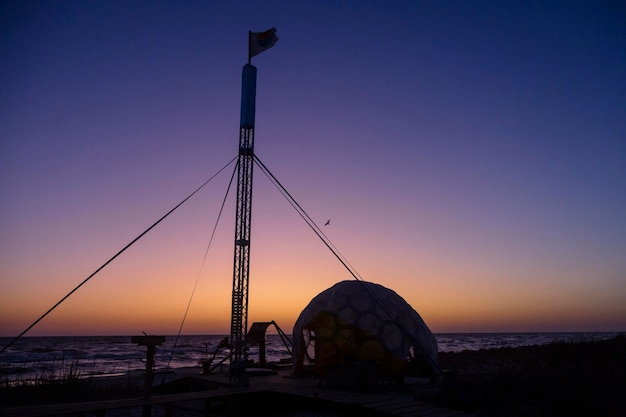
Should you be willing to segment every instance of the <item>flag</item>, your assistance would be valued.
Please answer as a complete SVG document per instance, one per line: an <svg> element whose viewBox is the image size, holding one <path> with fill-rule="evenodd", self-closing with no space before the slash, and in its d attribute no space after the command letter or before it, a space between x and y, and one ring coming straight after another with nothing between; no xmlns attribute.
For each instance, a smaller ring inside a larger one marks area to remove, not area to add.
<svg viewBox="0 0 626 417"><path fill-rule="evenodd" d="M249 56L250 58L270 48L278 41L278 37L276 35L276 28L272 28L264 32L249 32Z"/></svg>

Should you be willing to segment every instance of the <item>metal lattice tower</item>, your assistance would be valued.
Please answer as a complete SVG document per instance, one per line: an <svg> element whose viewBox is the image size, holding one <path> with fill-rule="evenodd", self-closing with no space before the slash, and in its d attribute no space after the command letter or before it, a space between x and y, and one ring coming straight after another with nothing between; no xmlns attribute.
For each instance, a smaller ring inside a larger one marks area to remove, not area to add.
<svg viewBox="0 0 626 417"><path fill-rule="evenodd" d="M237 199L234 250L234 266L232 296L232 307L230 340L233 349L229 371L232 384L242 386L247 384L246 370L247 356L246 342L247 326L250 248L251 215L253 172L254 139L255 100L256 90L256 68L250 64L243 66L240 134L238 164L238 176Z"/></svg>

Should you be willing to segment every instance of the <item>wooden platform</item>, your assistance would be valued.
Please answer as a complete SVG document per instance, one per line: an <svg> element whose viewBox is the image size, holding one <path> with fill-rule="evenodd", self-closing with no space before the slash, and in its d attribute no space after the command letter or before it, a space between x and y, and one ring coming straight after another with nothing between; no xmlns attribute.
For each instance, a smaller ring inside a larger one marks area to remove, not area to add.
<svg viewBox="0 0 626 417"><path fill-rule="evenodd" d="M150 399L146 400L143 398L135 398L77 403L55 404L50 405L32 406L12 407L0 408L0 417L38 417L68 415L82 415L86 413L101 415L106 415L107 410L139 408L148 405L155 406L153 405L169 406L177 403L200 400L208 400L240 396L269 390L263 388L246 387L244 388L233 388L164 395L153 395Z"/></svg>
<svg viewBox="0 0 626 417"><path fill-rule="evenodd" d="M475 415L467 412L448 408L426 403L415 399L413 395L392 387L374 392L355 392L319 387L315 380L284 377L268 378L266 384L271 390L280 394L311 400L324 404L331 408L341 405L345 409L349 408L353 411L360 409L364 411L374 412L390 416L419 417L470 417Z"/></svg>
<svg viewBox="0 0 626 417"><path fill-rule="evenodd" d="M414 399L412 395L393 393L356 393L343 391L325 390L321 390L312 394L309 392L298 392L294 390L279 390L278 391L285 394L309 398L313 398L318 401L327 403L329 405L336 404L340 404L370 411L374 411L383 415L412 417L469 417L474 415L463 411L451 409L422 402Z"/></svg>
<svg viewBox="0 0 626 417"><path fill-rule="evenodd" d="M249 387L228 387L228 378L217 376L202 376L194 373L193 378L218 385L219 389L176 394L152 395L151 399L136 398L93 402L20 407L0 407L0 416L11 417L33 417L94 414L104 417L109 410L141 408L145 406L165 406L166 415L174 415L174 405L192 401L203 401L205 405L204 411L208 414L210 405L217 401L247 407L249 416L254 414L254 410L265 411L265 415L276 404L291 404L344 412L348 415L360 414L414 417L472 417L471 413L438 406L415 400L414 396L403 390L388 387L375 392L353 392L319 387L314 378L294 378L285 373L274 375L251 377ZM176 379L177 375L168 377L170 382ZM198 410L198 415L202 415L202 411Z"/></svg>

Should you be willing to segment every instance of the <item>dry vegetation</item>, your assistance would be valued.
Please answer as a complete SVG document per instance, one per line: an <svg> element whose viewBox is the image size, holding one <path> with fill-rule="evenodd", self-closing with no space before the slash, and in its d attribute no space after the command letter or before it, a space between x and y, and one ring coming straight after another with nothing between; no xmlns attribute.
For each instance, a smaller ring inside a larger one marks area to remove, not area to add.
<svg viewBox="0 0 626 417"><path fill-rule="evenodd" d="M610 340L579 342L560 342L547 345L445 353L438 355L441 367L450 371L451 386L439 400L458 406L468 407L486 416L626 416L626 336L622 334Z"/></svg>
<svg viewBox="0 0 626 417"><path fill-rule="evenodd" d="M0 384L0 406L14 406L37 405L111 399L136 397L141 395L143 388L139 379L127 377L103 378L84 378L76 374L53 375L43 375L34 380L17 382L11 382L5 381Z"/></svg>

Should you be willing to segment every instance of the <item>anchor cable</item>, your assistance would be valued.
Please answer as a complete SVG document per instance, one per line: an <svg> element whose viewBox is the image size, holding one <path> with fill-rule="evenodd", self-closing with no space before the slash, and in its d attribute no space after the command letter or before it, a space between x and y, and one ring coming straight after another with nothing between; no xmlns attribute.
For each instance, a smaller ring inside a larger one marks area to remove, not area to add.
<svg viewBox="0 0 626 417"><path fill-rule="evenodd" d="M237 161L232 174L223 200L207 246L204 255L201 265L192 290L184 315L174 342L171 353L169 357L161 383L163 385L172 360L189 311L201 274L204 268L209 251L212 245L213 240L224 209L226 201L231 189L235 174L237 171L239 164Z"/></svg>
<svg viewBox="0 0 626 417"><path fill-rule="evenodd" d="M404 335L409 338L416 349L420 350L432 368L437 373L441 375L442 371L437 363L427 354L414 337L403 324L399 322L386 305L365 285L365 281L338 250L335 247L317 225L278 180L260 160L255 154L254 159L264 173L279 190L292 206L331 252L340 262L354 278L356 281L360 282L365 291L369 294L393 321Z"/></svg>
<svg viewBox="0 0 626 417"><path fill-rule="evenodd" d="M119 251L112 257L97 269L67 294L30 325L16 337L3 347L0 351L2 353L11 346L25 334L36 325L69 297L92 278L114 260L160 223L167 217L198 192L218 175L236 159L236 157L232 159L223 167L179 203L129 243Z"/></svg>
<svg viewBox="0 0 626 417"><path fill-rule="evenodd" d="M341 253L336 249L332 243L319 227L299 204L291 195L271 172L255 154L254 156L254 160L263 172L278 189L281 193L304 220L307 224L346 269L357 281L363 281L363 280L356 270L349 263Z"/></svg>

